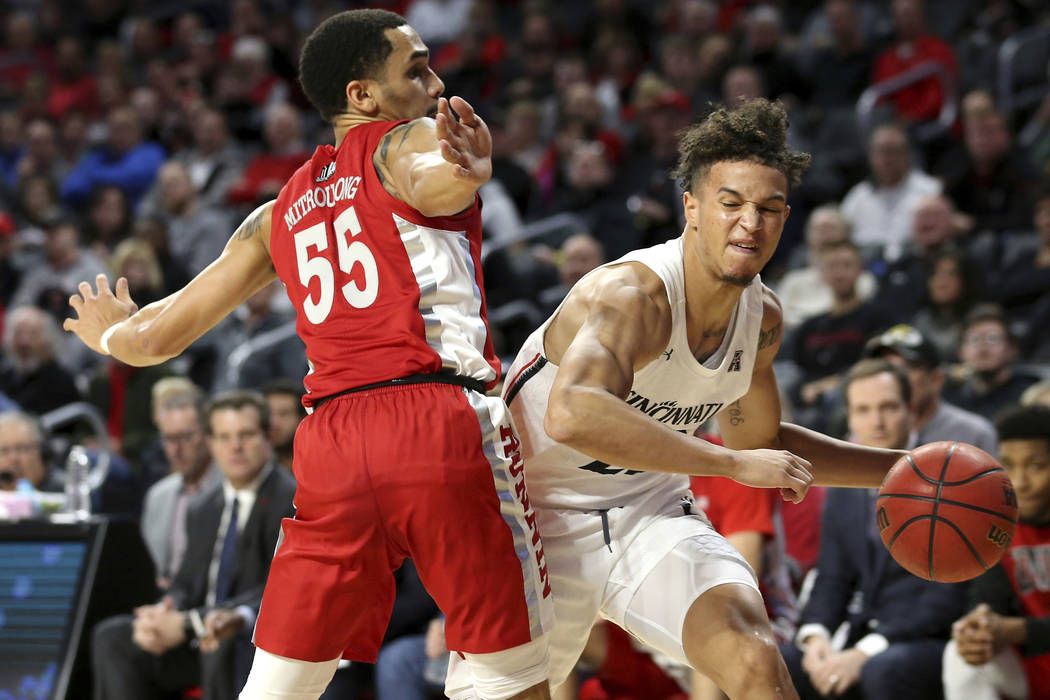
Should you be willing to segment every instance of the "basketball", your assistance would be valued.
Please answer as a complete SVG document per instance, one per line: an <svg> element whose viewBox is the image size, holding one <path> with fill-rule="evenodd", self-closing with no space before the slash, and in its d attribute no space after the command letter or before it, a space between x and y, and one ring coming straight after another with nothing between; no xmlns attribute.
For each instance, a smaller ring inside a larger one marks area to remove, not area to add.
<svg viewBox="0 0 1050 700"><path fill-rule="evenodd" d="M992 456L974 446L957 442L935 442L918 447L899 460L888 473L879 491L876 508L876 518L882 541L897 562L914 575L936 582L958 582L976 577L997 563L1011 542L1017 522L1017 501L1012 483L1004 470Z"/></svg>

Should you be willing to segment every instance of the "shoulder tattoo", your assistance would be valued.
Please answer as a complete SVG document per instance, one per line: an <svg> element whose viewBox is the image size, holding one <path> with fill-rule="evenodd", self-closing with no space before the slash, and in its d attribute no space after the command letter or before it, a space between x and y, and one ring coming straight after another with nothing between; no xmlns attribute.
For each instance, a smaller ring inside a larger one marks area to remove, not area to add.
<svg viewBox="0 0 1050 700"><path fill-rule="evenodd" d="M236 234L236 239L240 241L245 241L252 238L261 231L263 223L263 217L269 211L261 209L255 212L241 225Z"/></svg>
<svg viewBox="0 0 1050 700"><path fill-rule="evenodd" d="M779 339L782 328L782 323L778 323L770 329L760 331L758 342L758 350L760 350L775 345Z"/></svg>

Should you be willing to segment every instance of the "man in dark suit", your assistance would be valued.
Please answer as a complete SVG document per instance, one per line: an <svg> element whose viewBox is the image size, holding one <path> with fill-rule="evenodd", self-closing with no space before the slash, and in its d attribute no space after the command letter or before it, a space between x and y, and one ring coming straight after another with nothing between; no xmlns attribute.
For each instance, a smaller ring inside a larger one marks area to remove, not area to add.
<svg viewBox="0 0 1050 700"><path fill-rule="evenodd" d="M934 583L912 576L894 561L880 541L874 514L875 490L829 489L822 514L822 535L815 582L802 613L801 625L794 641L783 645L781 650L802 700L837 696L853 700L932 700L941 697L941 656L953 622L964 609L965 586ZM843 394L846 398L850 431L857 443L877 447L903 449L911 446L910 386L905 370L882 359L866 359L854 365L844 379ZM848 626L844 633L835 633L845 622Z"/></svg>
<svg viewBox="0 0 1050 700"><path fill-rule="evenodd" d="M204 700L233 700L246 677L251 657L250 636L283 518L293 516L294 479L283 469L276 468L267 436L268 416L266 400L257 392L238 391L217 395L206 407L209 446L224 480L191 506L186 521L188 550L167 594L158 604L137 608L132 615L119 616L102 622L94 629L92 650L96 700L110 700L162 698L190 687L202 686Z"/></svg>

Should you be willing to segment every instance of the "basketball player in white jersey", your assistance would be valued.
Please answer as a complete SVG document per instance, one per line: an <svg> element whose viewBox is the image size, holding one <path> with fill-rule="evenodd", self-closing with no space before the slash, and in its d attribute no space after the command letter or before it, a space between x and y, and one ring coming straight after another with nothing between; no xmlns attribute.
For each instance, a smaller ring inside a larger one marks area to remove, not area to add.
<svg viewBox="0 0 1050 700"><path fill-rule="evenodd" d="M808 164L809 156L786 149L787 119L781 105L757 99L733 111L719 110L683 135L676 175L683 183L686 229L679 239L631 254L595 270L576 284L554 315L529 337L507 374L504 393L520 433L530 500L538 515L557 615L550 649L552 689L564 680L578 658L596 615L601 615L657 649L711 677L732 699L798 698L780 655L752 572L740 555L691 507L687 474L718 475L756 487L779 487L785 499L800 501L810 484L875 487L902 452L859 447L780 422L779 397L772 364L779 346L782 322L779 302L757 277L776 247L789 212L786 198ZM696 428L716 415L726 449L692 436ZM451 697L471 697L458 662L454 657L447 686Z"/></svg>

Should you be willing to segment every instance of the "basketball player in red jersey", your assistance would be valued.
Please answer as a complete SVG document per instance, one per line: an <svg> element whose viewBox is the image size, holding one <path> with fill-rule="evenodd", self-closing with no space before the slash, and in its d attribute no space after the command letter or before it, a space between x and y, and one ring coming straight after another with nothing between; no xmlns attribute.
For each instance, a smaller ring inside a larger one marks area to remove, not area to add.
<svg viewBox="0 0 1050 700"><path fill-rule="evenodd" d="M484 395L499 375L489 336L480 269L481 221L477 188L491 177L491 139L486 125L463 99L444 101L442 81L429 68L427 47L401 17L381 10L340 12L317 27L305 43L299 68L304 92L335 129L336 147L320 146L271 202L254 211L234 234L220 257L180 291L138 311L122 278L112 293L104 275L97 278L97 293L85 281L70 301L79 318L65 324L91 348L133 365L155 364L175 356L260 288L279 276L297 310L297 328L311 365L304 402L314 412L301 423L295 443L296 517L283 523L283 538L274 557L255 628L256 659L241 698L316 699L326 688L340 657L374 662L396 593L392 572L410 555L426 587L446 615L447 646L466 660L481 698L548 698L546 630L550 627L550 591L541 542L525 490L517 438L503 400Z"/></svg>

